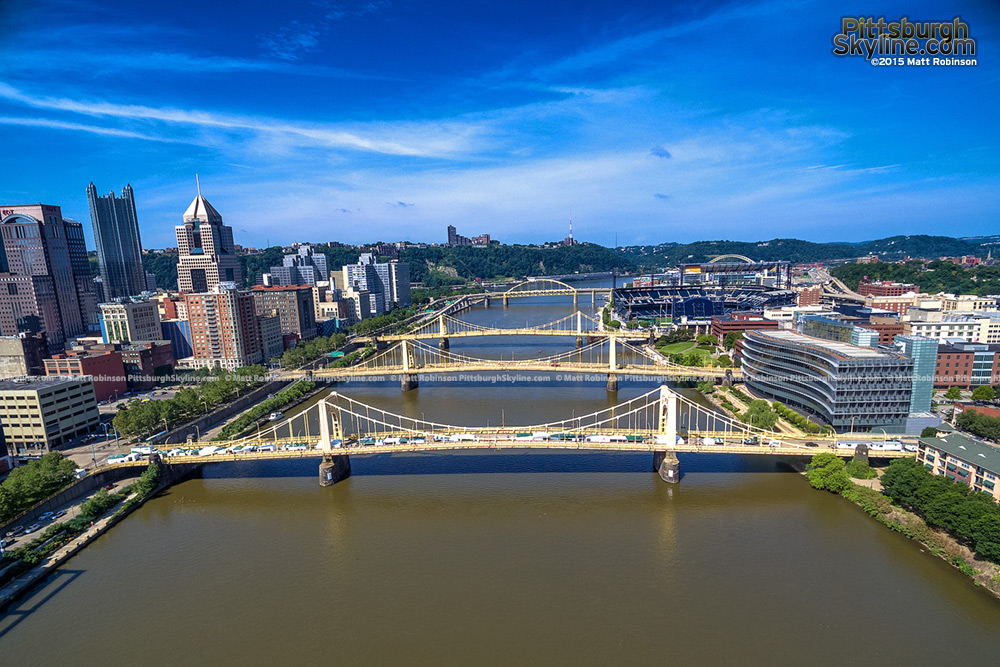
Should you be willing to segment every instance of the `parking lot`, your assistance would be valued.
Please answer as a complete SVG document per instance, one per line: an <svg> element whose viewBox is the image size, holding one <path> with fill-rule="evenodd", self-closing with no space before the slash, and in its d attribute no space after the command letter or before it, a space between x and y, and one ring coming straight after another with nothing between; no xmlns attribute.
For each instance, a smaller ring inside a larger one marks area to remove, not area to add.
<svg viewBox="0 0 1000 667"><path fill-rule="evenodd" d="M10 549L17 548L33 540L47 527L54 522L65 523L80 514L80 506L94 496L97 491L80 497L73 501L62 506L47 516L43 515L34 523L19 524L5 530L4 534L0 535L0 540L4 540L4 549ZM117 492L132 483L134 479L126 479L115 483L108 484L105 488L112 493Z"/></svg>

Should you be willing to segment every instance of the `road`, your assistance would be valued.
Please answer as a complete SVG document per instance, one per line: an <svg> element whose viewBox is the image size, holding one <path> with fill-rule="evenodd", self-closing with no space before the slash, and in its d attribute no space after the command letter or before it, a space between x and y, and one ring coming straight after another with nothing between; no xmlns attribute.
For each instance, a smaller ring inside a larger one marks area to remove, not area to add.
<svg viewBox="0 0 1000 667"><path fill-rule="evenodd" d="M38 521L41 527L32 533L16 536L0 535L0 539L4 540L5 544L4 549L10 549L17 548L26 544L38 537L45 528L55 520L61 523L67 522L80 514L80 507L98 492L94 491L60 507L54 511L65 510L66 514L56 519L50 519L43 521ZM112 484L108 492L118 492L136 480L132 479L125 479ZM23 526L27 528L28 524Z"/></svg>

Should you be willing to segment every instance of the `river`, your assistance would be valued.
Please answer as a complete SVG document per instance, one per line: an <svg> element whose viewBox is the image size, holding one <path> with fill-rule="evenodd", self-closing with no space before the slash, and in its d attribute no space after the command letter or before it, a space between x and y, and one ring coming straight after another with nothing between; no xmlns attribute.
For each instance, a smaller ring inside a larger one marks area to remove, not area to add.
<svg viewBox="0 0 1000 667"><path fill-rule="evenodd" d="M649 454L586 454L531 451L352 457L352 477L328 489L317 486L317 460L218 464L151 501L85 550L0 619L0 654L5 664L192 665L196 664L503 665L890 665L995 664L1000 642L1000 603L918 545L884 528L843 499L813 489L782 462L765 457L681 454L682 483L668 486L653 473ZM336 390L385 409L457 424L530 423L587 412L642 393L653 385L624 383L616 396L606 394L603 382L563 383L547 382L490 383L421 382L420 388L402 395L397 382L340 384ZM469 311L463 319L504 326L551 321L573 311L567 299ZM537 339L512 347L510 339L452 341L451 351L478 356L558 352L573 340Z"/></svg>

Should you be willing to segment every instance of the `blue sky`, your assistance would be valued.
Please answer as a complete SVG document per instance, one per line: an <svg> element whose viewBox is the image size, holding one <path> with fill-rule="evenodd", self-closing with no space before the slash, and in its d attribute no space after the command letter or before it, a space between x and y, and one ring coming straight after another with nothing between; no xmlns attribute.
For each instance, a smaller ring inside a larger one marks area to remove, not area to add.
<svg viewBox="0 0 1000 667"><path fill-rule="evenodd" d="M713 239L756 240L782 236L818 240L861 240L908 233L970 235L1000 233L1000 131L996 122L1000 84L997 3L852 2L470 2L254 0L231 4L184 0L152 4L105 0L3 0L0 11L7 35L0 47L0 137L6 153L0 183L0 203L52 203L90 228L85 189L92 180L103 193L133 184L145 247L174 246L173 229L195 193L194 173L242 246L332 240L354 243L378 240L444 241L448 223L467 236L487 232L505 242L540 242L564 237L571 215L577 239L626 244ZM831 41L844 13L948 21L960 12L978 45L977 68L875 68L860 58L835 58Z"/></svg>

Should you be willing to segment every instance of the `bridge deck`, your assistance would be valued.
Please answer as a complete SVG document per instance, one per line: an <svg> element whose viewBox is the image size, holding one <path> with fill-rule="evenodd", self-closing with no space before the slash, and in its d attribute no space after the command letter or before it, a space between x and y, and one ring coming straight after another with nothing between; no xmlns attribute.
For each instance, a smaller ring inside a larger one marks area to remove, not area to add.
<svg viewBox="0 0 1000 667"><path fill-rule="evenodd" d="M614 373L619 374L669 378L710 378L725 377L727 370L731 370L734 378L742 378L742 372L738 369L727 369L719 367L682 367L674 365L630 365L620 366L612 370L607 364L582 364L567 362L555 364L540 364L529 361L499 361L481 364L432 364L405 368L401 365L378 367L351 366L335 369L322 369L311 372L313 378L329 378L409 374L463 373L478 372L490 373L515 371L524 372L602 374ZM305 370L300 372L278 373L279 377L299 378L308 374Z"/></svg>

